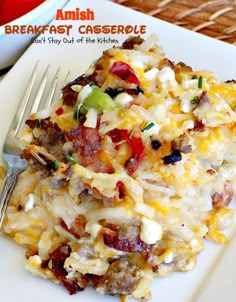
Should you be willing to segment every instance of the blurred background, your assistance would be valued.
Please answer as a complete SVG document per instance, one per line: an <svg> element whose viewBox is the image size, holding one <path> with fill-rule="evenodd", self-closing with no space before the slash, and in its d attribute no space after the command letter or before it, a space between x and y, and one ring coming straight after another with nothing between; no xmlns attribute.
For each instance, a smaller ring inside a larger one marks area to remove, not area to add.
<svg viewBox="0 0 236 302"><path fill-rule="evenodd" d="M212 0L208 1L202 0L161 0L115 0L115 2L142 12L166 21L189 29L232 44L236 44L236 0Z"/></svg>

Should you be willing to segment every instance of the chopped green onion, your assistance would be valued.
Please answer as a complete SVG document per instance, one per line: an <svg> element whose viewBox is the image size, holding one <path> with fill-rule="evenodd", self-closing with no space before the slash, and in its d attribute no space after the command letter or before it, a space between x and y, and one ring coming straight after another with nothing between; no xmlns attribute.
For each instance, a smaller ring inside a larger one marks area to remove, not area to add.
<svg viewBox="0 0 236 302"><path fill-rule="evenodd" d="M78 120L81 116L82 115L80 111L81 107L83 106L82 103L76 103L73 116L73 119Z"/></svg>
<svg viewBox="0 0 236 302"><path fill-rule="evenodd" d="M82 104L81 102L76 104L73 117L76 121L77 120L82 116L83 116L87 113L90 108L93 108L97 110L98 114L100 114L105 110L110 110L116 107L116 105L113 100L108 94L101 91L99 87L93 85L92 91L85 99ZM90 81L90 86L92 85Z"/></svg>
<svg viewBox="0 0 236 302"><path fill-rule="evenodd" d="M79 109L78 114L79 117L86 115L87 111L88 113L89 108L88 108L84 105L82 104Z"/></svg>
<svg viewBox="0 0 236 302"><path fill-rule="evenodd" d="M199 98L198 96L194 96L192 100L189 102L192 104L196 104L198 102Z"/></svg>
<svg viewBox="0 0 236 302"><path fill-rule="evenodd" d="M135 129L132 129L132 130L129 135L130 140L131 139L134 133Z"/></svg>
<svg viewBox="0 0 236 302"><path fill-rule="evenodd" d="M78 120L79 118L79 113L78 108L76 108L73 114L73 118L74 120Z"/></svg>
<svg viewBox="0 0 236 302"><path fill-rule="evenodd" d="M198 80L198 88L200 88L201 89L203 85L203 78L201 75Z"/></svg>
<svg viewBox="0 0 236 302"><path fill-rule="evenodd" d="M37 128L40 128L40 120L39 119L35 119L35 124Z"/></svg>
<svg viewBox="0 0 236 302"><path fill-rule="evenodd" d="M92 80L89 84L89 86L95 86L95 84Z"/></svg>
<svg viewBox="0 0 236 302"><path fill-rule="evenodd" d="M71 156L67 153L64 155L67 160L73 164L78 164L78 161Z"/></svg>
<svg viewBox="0 0 236 302"><path fill-rule="evenodd" d="M152 122L150 123L142 129L142 132L146 130L149 130L150 129L155 125L154 122Z"/></svg>
<svg viewBox="0 0 236 302"><path fill-rule="evenodd" d="M87 96L82 105L80 109L80 115L83 115L87 113L88 109L92 108L92 107L98 111L98 114L100 114L105 110L110 110L115 108L117 106L116 105L113 100L108 94L103 92L100 88L95 86L94 88L93 86L92 92Z"/></svg>
<svg viewBox="0 0 236 302"><path fill-rule="evenodd" d="M54 164L54 169L57 170L59 166L59 164L57 160L55 160L53 164Z"/></svg>

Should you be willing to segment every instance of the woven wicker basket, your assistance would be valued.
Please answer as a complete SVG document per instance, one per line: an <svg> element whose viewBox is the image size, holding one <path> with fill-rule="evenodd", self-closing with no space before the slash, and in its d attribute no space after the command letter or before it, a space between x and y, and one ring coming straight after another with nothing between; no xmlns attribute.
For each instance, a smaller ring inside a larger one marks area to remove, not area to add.
<svg viewBox="0 0 236 302"><path fill-rule="evenodd" d="M147 14L169 22L192 30L229 43L236 45L236 0L215 0L211 1L197 0L192 1L184 0L115 0L115 2L142 12Z"/></svg>

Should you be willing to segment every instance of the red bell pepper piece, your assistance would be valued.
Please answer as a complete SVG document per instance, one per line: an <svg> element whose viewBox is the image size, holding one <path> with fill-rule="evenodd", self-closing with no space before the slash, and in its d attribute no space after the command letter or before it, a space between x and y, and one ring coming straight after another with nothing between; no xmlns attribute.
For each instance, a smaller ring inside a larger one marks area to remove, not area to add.
<svg viewBox="0 0 236 302"><path fill-rule="evenodd" d="M55 112L58 116L63 114L64 113L64 109L61 107L59 108L58 108Z"/></svg>
<svg viewBox="0 0 236 302"><path fill-rule="evenodd" d="M114 62L112 66L109 71L113 74L117 76L121 79L133 84L140 85L140 82L135 73L133 69L127 63L121 62Z"/></svg>
<svg viewBox="0 0 236 302"><path fill-rule="evenodd" d="M129 175L132 175L137 169L140 163L144 156L145 152L145 148L142 141L141 137L139 137L132 135L131 134L128 130L124 129L118 130L120 129L114 129L109 133L113 142L117 143L123 139L124 140L129 144L132 150L132 154L130 158L126 161L125 166L127 169Z"/></svg>

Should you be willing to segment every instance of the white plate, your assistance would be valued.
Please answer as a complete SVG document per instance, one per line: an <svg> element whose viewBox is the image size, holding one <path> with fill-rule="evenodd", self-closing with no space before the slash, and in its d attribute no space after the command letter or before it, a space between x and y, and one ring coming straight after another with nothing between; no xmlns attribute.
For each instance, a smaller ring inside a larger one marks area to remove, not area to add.
<svg viewBox="0 0 236 302"><path fill-rule="evenodd" d="M97 44L75 43L82 36L77 33L78 25L85 24L146 25L147 30L146 37L155 31L160 39L160 43L164 48L167 57L176 62L183 61L196 69L208 69L215 72L224 80L236 78L236 47L192 32L112 3L108 2L88 0L79 1L71 1L67 6L68 11L78 6L81 10L89 8L95 12L95 21L59 21L63 24L73 24L73 32L67 39L74 37L75 42L70 44L63 42L59 45L46 43L42 44L33 44L0 83L0 121L1 125L0 138L0 147L1 149L8 128L14 115L18 101L24 90L25 85L35 63L39 59L41 63L40 72L50 62L52 75L58 66L62 66L64 75L69 68L72 72L71 79L81 74L93 60L100 56L102 51L112 44ZM234 251L236 250L236 242L234 238L228 246L222 248L206 241L206 249L199 256L197 266L193 271L186 273L176 273L166 277L156 279L152 286L152 302L206 302L210 301L219 302L223 300L229 302L235 301L236 289L232 281L236 279L236 268ZM0 237L0 293L1 301L12 302L17 299L26 302L56 301L60 302L77 301L90 302L94 301L101 302L113 302L120 300L110 296L98 296L91 288L70 297L64 288L49 281L33 276L24 269L25 260L24 255L24 249L6 238ZM123 35L107 35L106 37L116 38L120 44L127 37ZM91 39L98 37L90 35ZM64 39L59 36L54 38Z"/></svg>
<svg viewBox="0 0 236 302"><path fill-rule="evenodd" d="M15 34L13 35L5 34L5 25L1 25L0 28L0 70L8 67L13 65L19 58L31 43L31 39L37 35L27 34L21 35ZM66 0L48 0L43 2L38 6L29 12L10 22L8 25L15 25L13 24L22 25L46 25L54 18L56 9L61 8L69 1Z"/></svg>

